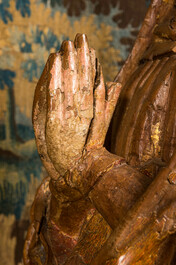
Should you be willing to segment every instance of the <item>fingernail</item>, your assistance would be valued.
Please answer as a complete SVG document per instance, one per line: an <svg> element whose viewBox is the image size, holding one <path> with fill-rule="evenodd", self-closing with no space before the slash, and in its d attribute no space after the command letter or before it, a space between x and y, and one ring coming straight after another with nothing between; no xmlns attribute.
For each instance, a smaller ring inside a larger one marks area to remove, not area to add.
<svg viewBox="0 0 176 265"><path fill-rule="evenodd" d="M88 40L86 35L84 34L77 34L75 40L75 46L76 48L80 48L84 45L87 45L88 47Z"/></svg>
<svg viewBox="0 0 176 265"><path fill-rule="evenodd" d="M63 42L60 49L61 53L62 51L65 52L74 52L74 45L72 41L63 41Z"/></svg>

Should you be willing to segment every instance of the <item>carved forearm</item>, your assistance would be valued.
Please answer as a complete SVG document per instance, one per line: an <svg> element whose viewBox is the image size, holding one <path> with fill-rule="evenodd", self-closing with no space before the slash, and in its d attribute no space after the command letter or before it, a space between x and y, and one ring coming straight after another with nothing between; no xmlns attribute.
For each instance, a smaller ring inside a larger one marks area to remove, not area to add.
<svg viewBox="0 0 176 265"><path fill-rule="evenodd" d="M79 189L80 191L84 196L87 195L97 182L101 179L102 175L109 171L115 165L119 166L123 164L125 164L125 160L123 158L108 152L104 147L100 147L102 148L95 148L85 152L75 168L71 169L67 173L64 177L66 182L70 187Z"/></svg>
<svg viewBox="0 0 176 265"><path fill-rule="evenodd" d="M124 163L122 165L114 164L110 170L103 173L98 181L90 192L89 197L97 209L102 215L108 223L113 229L123 223L126 218L127 213L128 213L137 201L142 195L145 191L153 179L141 173L135 169Z"/></svg>
<svg viewBox="0 0 176 265"><path fill-rule="evenodd" d="M106 264L107 260L115 259L119 261L122 256L124 256L126 260L125 265L131 264L135 263L139 253L138 254L139 245L142 249L140 255L142 256L143 264L154 264L149 262L150 254L145 260L143 256L148 244L152 246L150 246L151 253L159 251L159 246L164 239L170 234L175 232L176 228L176 219L175 215L176 207L176 185L174 185L174 171L176 158L176 154L170 162L170 166L162 171L152 183L141 198L127 215L121 224L117 226L91 265Z"/></svg>
<svg viewBox="0 0 176 265"><path fill-rule="evenodd" d="M86 153L79 162L78 166L72 170L69 171L64 177L67 184L67 190L72 188L72 199L76 198L76 194L78 195L77 199L82 196L88 196L95 206L112 228L115 228L118 223L121 222L125 215L144 192L152 180L152 178L143 174L137 170L127 165L124 159L118 156L108 152L105 148L97 148ZM56 181L57 191L55 194L64 198L64 196L61 192L62 185ZM71 200L68 197L67 200ZM73 196L73 191L75 192Z"/></svg>

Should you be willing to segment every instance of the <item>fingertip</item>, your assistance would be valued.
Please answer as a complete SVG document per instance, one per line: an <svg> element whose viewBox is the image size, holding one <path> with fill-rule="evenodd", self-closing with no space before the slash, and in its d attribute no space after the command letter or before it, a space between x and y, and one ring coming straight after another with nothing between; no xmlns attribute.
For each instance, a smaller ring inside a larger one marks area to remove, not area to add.
<svg viewBox="0 0 176 265"><path fill-rule="evenodd" d="M98 85L101 85L103 83L105 87L104 80L104 79L102 67L98 61L97 63L97 71L96 75L97 73L97 78L96 83L97 81Z"/></svg>
<svg viewBox="0 0 176 265"><path fill-rule="evenodd" d="M76 57L75 58L76 52L74 45L72 41L64 41L61 46L60 50L60 54L62 58L62 63L63 69L68 69L69 67L72 71L75 67L75 63Z"/></svg>
<svg viewBox="0 0 176 265"><path fill-rule="evenodd" d="M75 50L75 49L74 45L72 41L63 41L60 49L61 54L62 52L67 53L76 51Z"/></svg>
<svg viewBox="0 0 176 265"><path fill-rule="evenodd" d="M75 38L75 39L74 43L76 48L88 47L87 48L89 47L88 41L88 39L86 35L87 34L82 34L78 33Z"/></svg>
<svg viewBox="0 0 176 265"><path fill-rule="evenodd" d="M107 82L106 84L107 90L107 94L108 96L113 93L114 93L114 92L119 94L121 90L122 86L121 83L111 82Z"/></svg>
<svg viewBox="0 0 176 265"><path fill-rule="evenodd" d="M116 95L117 99L119 96L122 88L122 84L120 83L116 83L115 87Z"/></svg>
<svg viewBox="0 0 176 265"><path fill-rule="evenodd" d="M51 53L48 58L46 64L44 68L44 72L45 71L49 72L51 69L54 63L55 59L56 58L58 53Z"/></svg>
<svg viewBox="0 0 176 265"><path fill-rule="evenodd" d="M60 56L61 57L59 53L53 53L55 54L51 54L51 56L49 60L50 69L49 73L51 74L51 80L57 78L58 73L59 75L60 68L61 60Z"/></svg>
<svg viewBox="0 0 176 265"><path fill-rule="evenodd" d="M75 47L77 47L77 43L79 38L81 35L81 33L77 33L74 40Z"/></svg>
<svg viewBox="0 0 176 265"><path fill-rule="evenodd" d="M115 87L116 85L116 88L121 89L122 88L122 84L120 83L116 83Z"/></svg>

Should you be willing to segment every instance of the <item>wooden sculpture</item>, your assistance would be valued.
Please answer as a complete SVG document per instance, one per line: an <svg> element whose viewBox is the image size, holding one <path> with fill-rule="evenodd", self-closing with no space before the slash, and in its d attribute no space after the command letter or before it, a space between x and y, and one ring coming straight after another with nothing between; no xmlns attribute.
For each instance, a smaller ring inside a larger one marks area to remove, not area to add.
<svg viewBox="0 0 176 265"><path fill-rule="evenodd" d="M33 121L38 151L42 161L48 173L48 177L44 179L37 192L31 211L31 224L28 231L24 249L24 265L87 265L176 265L176 259L176 103L176 0L153 0L151 4L133 49L122 69L113 82L105 85L101 68L94 50L89 47L85 34L78 34L74 42L64 41L59 52L50 55L36 89L33 108ZM119 98L112 124L112 150L115 154L110 153L103 147L105 138L118 96Z"/></svg>

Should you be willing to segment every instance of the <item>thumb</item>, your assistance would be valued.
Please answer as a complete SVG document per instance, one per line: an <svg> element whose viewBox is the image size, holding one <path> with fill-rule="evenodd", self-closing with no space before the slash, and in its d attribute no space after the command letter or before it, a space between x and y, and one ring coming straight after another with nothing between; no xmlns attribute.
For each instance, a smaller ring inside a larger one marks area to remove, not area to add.
<svg viewBox="0 0 176 265"><path fill-rule="evenodd" d="M112 82L108 82L106 83L107 97L105 109L105 119L106 127L109 127L109 124L110 122L114 111L121 91L122 85L120 83Z"/></svg>

